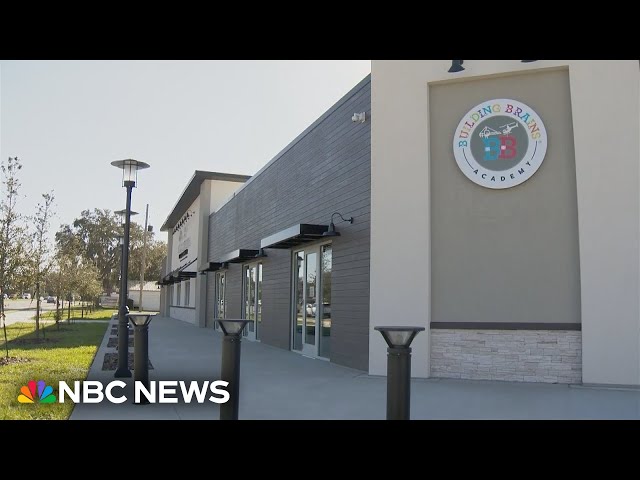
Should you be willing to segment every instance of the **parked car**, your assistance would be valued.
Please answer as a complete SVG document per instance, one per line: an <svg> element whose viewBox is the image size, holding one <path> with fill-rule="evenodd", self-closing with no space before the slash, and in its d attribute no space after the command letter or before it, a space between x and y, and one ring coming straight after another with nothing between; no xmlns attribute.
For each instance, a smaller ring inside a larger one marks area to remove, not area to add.
<svg viewBox="0 0 640 480"><path fill-rule="evenodd" d="M48 296L46 299L46 303L55 303L56 301L55 297L51 296Z"/></svg>
<svg viewBox="0 0 640 480"><path fill-rule="evenodd" d="M31 297L30 293L23 293L21 297L23 299L31 299Z"/></svg>

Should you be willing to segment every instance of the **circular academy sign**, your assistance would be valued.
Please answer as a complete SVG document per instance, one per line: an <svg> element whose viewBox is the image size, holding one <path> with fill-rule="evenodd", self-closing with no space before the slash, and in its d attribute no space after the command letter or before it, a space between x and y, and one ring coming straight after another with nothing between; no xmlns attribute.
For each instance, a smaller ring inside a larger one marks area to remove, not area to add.
<svg viewBox="0 0 640 480"><path fill-rule="evenodd" d="M531 177L541 165L547 149L547 133L541 118L528 106L519 101L508 99L494 99L481 103L468 112L459 123L454 135L453 144L454 156L461 171L472 181L479 185L494 189L510 188L522 183Z"/></svg>

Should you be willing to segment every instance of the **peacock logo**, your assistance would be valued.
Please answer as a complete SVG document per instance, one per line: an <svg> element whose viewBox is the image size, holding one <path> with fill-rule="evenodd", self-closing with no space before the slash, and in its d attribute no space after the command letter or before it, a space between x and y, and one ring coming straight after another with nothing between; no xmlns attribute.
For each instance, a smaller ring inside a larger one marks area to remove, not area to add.
<svg viewBox="0 0 640 480"><path fill-rule="evenodd" d="M53 393L53 388L46 385L45 381L41 380L37 382L31 379L26 386L21 386L20 393L17 399L19 403L36 403L36 387L37 385L38 403L52 403L56 402L56 397Z"/></svg>

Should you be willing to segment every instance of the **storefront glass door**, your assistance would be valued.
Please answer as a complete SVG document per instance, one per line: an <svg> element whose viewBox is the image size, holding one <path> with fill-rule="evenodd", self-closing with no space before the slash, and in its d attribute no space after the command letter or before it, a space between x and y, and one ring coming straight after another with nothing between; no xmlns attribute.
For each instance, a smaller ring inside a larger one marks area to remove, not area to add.
<svg viewBox="0 0 640 480"><path fill-rule="evenodd" d="M292 344L293 350L308 356L329 358L330 350L331 314L331 244L318 245L294 253L293 306L293 319Z"/></svg>
<svg viewBox="0 0 640 480"><path fill-rule="evenodd" d="M261 303L262 285L262 263L256 263L258 264L246 265L243 270L243 318L254 321L247 324L243 332L243 336L247 339L252 341L259 340L259 334L262 317Z"/></svg>
<svg viewBox="0 0 640 480"><path fill-rule="evenodd" d="M225 319L225 272L217 272L215 275L215 301L214 306L215 310L214 314L215 318ZM214 325L215 330L221 331L219 325L216 321Z"/></svg>

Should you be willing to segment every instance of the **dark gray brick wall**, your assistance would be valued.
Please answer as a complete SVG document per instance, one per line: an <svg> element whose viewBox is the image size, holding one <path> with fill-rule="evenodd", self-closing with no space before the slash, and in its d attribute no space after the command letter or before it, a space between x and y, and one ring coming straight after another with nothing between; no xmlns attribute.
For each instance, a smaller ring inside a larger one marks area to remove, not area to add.
<svg viewBox="0 0 640 480"><path fill-rule="evenodd" d="M221 255L239 248L258 249L261 239L298 223L328 224L331 214L336 211L355 219L353 224L337 223L337 228L342 235L333 239L332 330L330 361L365 371L368 367L370 215L370 76L359 84L303 135L297 139L265 169L238 192L233 199L209 217L209 261L216 261ZM268 249L268 258L263 258L263 317L260 339L265 343L286 349L290 349L292 251ZM242 291L241 265L231 265L228 273L227 293L228 317L240 318ZM352 114L363 111L367 112L367 120L364 124L351 122Z"/></svg>

